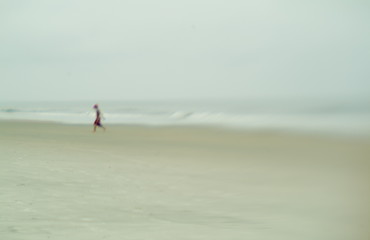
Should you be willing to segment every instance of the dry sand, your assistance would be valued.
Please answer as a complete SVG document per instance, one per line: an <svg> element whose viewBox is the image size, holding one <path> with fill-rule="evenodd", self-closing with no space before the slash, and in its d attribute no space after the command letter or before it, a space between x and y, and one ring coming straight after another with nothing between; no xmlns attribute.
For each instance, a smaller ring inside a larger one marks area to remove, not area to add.
<svg viewBox="0 0 370 240"><path fill-rule="evenodd" d="M2 121L0 125L0 240L41 240L46 239L67 240L136 239L179 240L183 239L238 240L252 239L293 240L368 240L370 223L369 196L370 139L354 139L262 132L242 132L212 128L184 127L109 126L106 132L91 133L93 127L31 122L12 122Z"/></svg>

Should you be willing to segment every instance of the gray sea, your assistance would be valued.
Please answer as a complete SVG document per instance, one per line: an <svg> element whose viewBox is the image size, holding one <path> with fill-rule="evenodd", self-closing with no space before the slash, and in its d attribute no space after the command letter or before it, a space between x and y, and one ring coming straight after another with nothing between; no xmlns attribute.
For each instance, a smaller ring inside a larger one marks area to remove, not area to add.
<svg viewBox="0 0 370 240"><path fill-rule="evenodd" d="M351 136L370 136L370 99L352 99L338 98L334 99L294 98L251 98L239 100L199 100L147 101L76 101L0 102L0 120L25 120L50 121L68 124L92 124L95 116L93 105L98 103L104 116L103 124L108 125L117 124L163 126L184 125L212 126L261 131L285 131L336 134Z"/></svg>

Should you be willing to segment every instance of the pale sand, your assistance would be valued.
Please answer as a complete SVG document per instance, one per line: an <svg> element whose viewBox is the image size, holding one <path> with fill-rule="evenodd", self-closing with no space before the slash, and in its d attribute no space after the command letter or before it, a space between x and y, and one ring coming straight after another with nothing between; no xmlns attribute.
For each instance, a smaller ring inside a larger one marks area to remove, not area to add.
<svg viewBox="0 0 370 240"><path fill-rule="evenodd" d="M59 125L50 123L10 122L2 121L0 125L0 240L32 240L55 239L61 240L140 239L177 240L183 239L236 240L256 239L287 240L342 240L368 240L370 223L369 198L369 179L370 141L366 139L352 139L272 133L242 132L216 129L176 127L157 128L128 126L108 126L107 132L91 133L92 126Z"/></svg>

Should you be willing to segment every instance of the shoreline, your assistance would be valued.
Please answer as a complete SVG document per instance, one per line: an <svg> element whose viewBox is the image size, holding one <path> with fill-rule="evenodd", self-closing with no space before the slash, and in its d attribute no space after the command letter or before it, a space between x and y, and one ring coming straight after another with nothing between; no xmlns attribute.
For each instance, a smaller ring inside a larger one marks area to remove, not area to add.
<svg viewBox="0 0 370 240"><path fill-rule="evenodd" d="M108 123L103 122L104 126L116 128L134 128L157 129L206 129L227 132L234 132L248 134L270 134L292 136L313 137L333 139L363 140L365 141L370 140L370 134L364 132L361 134L355 133L326 131L301 129L302 130L292 129L266 128L248 128L242 127L221 125L209 124L152 124L112 123ZM35 124L49 124L58 126L85 127L93 127L93 121L90 123L70 123L54 121L40 120L4 119L0 119L0 123L9 124L15 123L22 124L26 124L30 123Z"/></svg>

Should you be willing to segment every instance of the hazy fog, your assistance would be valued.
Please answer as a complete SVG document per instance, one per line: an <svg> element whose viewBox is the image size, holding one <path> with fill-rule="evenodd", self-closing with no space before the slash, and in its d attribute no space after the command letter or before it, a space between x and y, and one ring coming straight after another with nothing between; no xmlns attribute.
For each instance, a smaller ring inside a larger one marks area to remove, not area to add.
<svg viewBox="0 0 370 240"><path fill-rule="evenodd" d="M0 4L0 100L94 100L222 98L241 98L259 96L370 96L370 2L365 0L329 1L309 0L305 1L273 0L142 0L55 0L51 1L31 0L24 1L2 0Z"/></svg>

